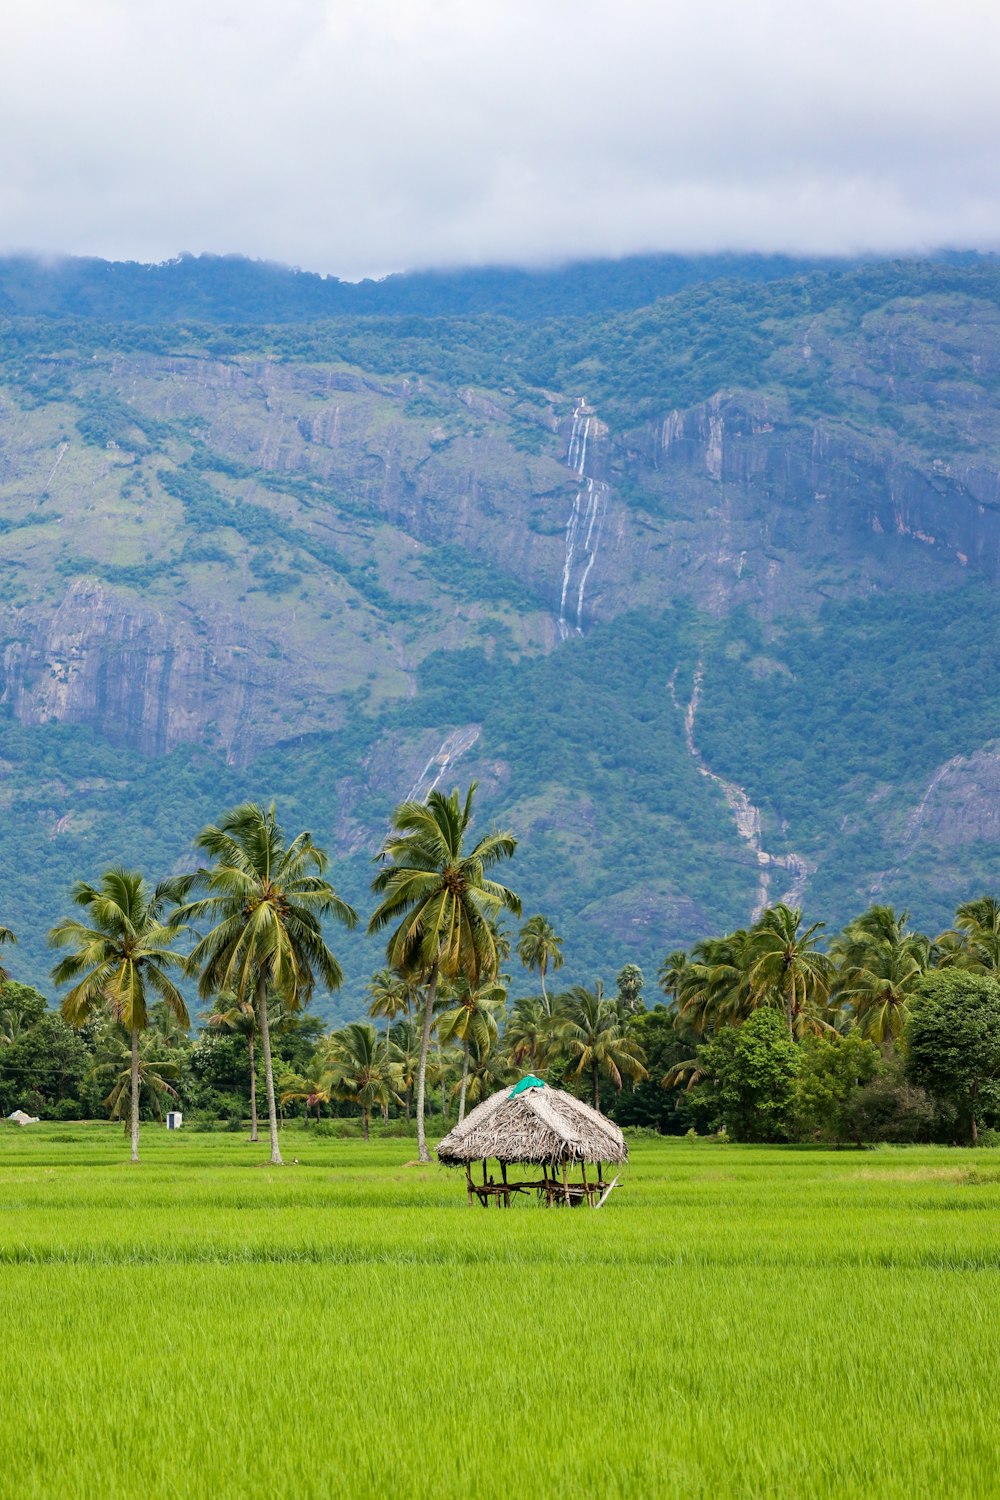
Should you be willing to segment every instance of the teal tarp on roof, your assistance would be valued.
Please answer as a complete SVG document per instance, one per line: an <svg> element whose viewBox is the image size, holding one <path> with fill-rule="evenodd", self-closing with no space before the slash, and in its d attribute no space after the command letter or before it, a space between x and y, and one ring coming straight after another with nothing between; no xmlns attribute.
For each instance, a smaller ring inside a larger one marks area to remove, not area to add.
<svg viewBox="0 0 1000 1500"><path fill-rule="evenodd" d="M533 1075L526 1075L511 1089L508 1097L512 1098L522 1093L531 1088L541 1088L545 1087L544 1081Z"/></svg>

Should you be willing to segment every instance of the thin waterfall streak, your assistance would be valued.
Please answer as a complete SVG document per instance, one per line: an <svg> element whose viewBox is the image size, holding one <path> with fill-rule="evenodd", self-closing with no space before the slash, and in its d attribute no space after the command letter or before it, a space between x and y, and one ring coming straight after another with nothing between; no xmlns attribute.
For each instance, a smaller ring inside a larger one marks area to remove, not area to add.
<svg viewBox="0 0 1000 1500"><path fill-rule="evenodd" d="M588 415L584 422L583 430L580 442L579 463L578 461L577 472L580 477L584 476L586 457L586 452L591 423L591 419Z"/></svg>
<svg viewBox="0 0 1000 1500"><path fill-rule="evenodd" d="M606 494L605 486L589 481L592 486L593 503L590 509L590 516L584 550L588 558L580 580L577 601L577 631L582 635L582 623L585 591L590 572L595 562L599 548L606 508L602 504ZM594 536L595 522L597 526L596 536Z"/></svg>
<svg viewBox="0 0 1000 1500"><path fill-rule="evenodd" d="M571 513L566 526L566 542L559 615L559 626L561 638L566 639L569 633L565 612L566 602L574 559L582 493L578 491L575 497Z"/></svg>

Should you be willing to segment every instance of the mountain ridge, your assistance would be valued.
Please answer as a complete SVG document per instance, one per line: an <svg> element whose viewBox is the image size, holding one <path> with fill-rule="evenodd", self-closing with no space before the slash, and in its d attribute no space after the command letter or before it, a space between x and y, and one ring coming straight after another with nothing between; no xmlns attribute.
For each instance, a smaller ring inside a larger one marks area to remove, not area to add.
<svg viewBox="0 0 1000 1500"><path fill-rule="evenodd" d="M242 795L276 796L334 850L356 902L393 802L434 779L479 778L484 816L518 825L526 899L560 921L578 979L638 957L649 970L668 947L749 917L767 876L840 920L874 883L922 882L934 913L993 859L991 746L1000 734L992 696L981 705L981 722L923 723L906 693L894 709L889 734L910 736L913 754L860 758L845 739L836 765L821 754L835 713L865 742L886 710L866 695L864 651L851 620L865 619L872 651L904 657L929 629L936 635L913 670L966 682L961 653L975 653L980 681L990 681L996 649L967 633L964 607L992 620L990 585L1000 564L1000 268L981 260L818 270L773 283L725 280L687 287L647 308L523 325L497 317L357 317L271 327L115 326L84 319L8 318L0 323L0 538L5 586L0 618L1 788L18 828L6 831L7 858L42 860L31 898L0 920L24 931L28 973L43 973L42 940L70 878L118 856L176 867L196 826ZM968 789L962 839L936 847L911 817L936 769L952 761L938 798ZM347 1013L375 956L361 947L348 963ZM788 706L798 684L800 731L774 737ZM701 670L696 738L686 719Z"/></svg>

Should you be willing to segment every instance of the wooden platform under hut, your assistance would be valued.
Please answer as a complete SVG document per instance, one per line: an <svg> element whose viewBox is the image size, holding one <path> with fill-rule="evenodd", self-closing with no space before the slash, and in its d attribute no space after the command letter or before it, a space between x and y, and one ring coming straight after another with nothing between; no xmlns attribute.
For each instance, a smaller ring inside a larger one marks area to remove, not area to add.
<svg viewBox="0 0 1000 1500"><path fill-rule="evenodd" d="M479 1105L437 1145L437 1156L445 1166L465 1166L468 1202L509 1207L516 1196L535 1194L548 1206L601 1206L619 1180L605 1181L605 1167L626 1164L629 1153L621 1130L599 1112L567 1092L549 1086L531 1074L512 1087L503 1089ZM537 1168L541 1174L513 1181L508 1172L512 1168ZM490 1162L496 1162L500 1178L488 1170ZM481 1183L476 1177L481 1163Z"/></svg>

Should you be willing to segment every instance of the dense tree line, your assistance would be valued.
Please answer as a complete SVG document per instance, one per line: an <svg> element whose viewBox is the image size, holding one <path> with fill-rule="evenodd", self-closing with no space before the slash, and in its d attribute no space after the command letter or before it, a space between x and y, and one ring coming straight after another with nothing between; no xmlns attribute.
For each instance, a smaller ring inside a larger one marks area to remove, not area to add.
<svg viewBox="0 0 1000 1500"><path fill-rule="evenodd" d="M327 857L306 831L287 839L273 806L242 804L197 836L206 864L151 887L138 872L112 867L96 885L78 881L71 894L78 913L55 923L49 941L62 955L51 974L64 993L59 1012L0 967L0 1111L23 1110L56 1120L108 1116L126 1121L137 1161L140 1123L176 1101L194 1123L226 1123L259 1139L259 1101L264 1100L272 1162L281 1163L280 1124L294 1114L315 1125L346 1114L358 1118L366 1140L374 1117L416 1131L421 1159L429 1159L425 1123L435 1112L443 1125L527 1071L582 1095L626 1125L760 1142L982 1141L1000 1124L1000 902L990 896L961 905L951 928L933 938L910 928L907 914L876 904L833 936L783 903L766 909L753 925L667 955L658 977L665 1001L646 1009L642 970L626 963L607 996L602 982L560 990L563 941L543 914L522 920L520 899L496 874L516 851L514 835L496 828L473 840L473 787L398 806L378 860L368 932L387 934L386 963L368 983L369 1016L327 1033L306 1008L317 985L334 991L343 977L323 924L356 925L358 915L329 882ZM184 981L195 981L203 1009L193 1036ZM537 982L537 992L511 997L514 963ZM0 946L15 936L0 926Z"/></svg>

